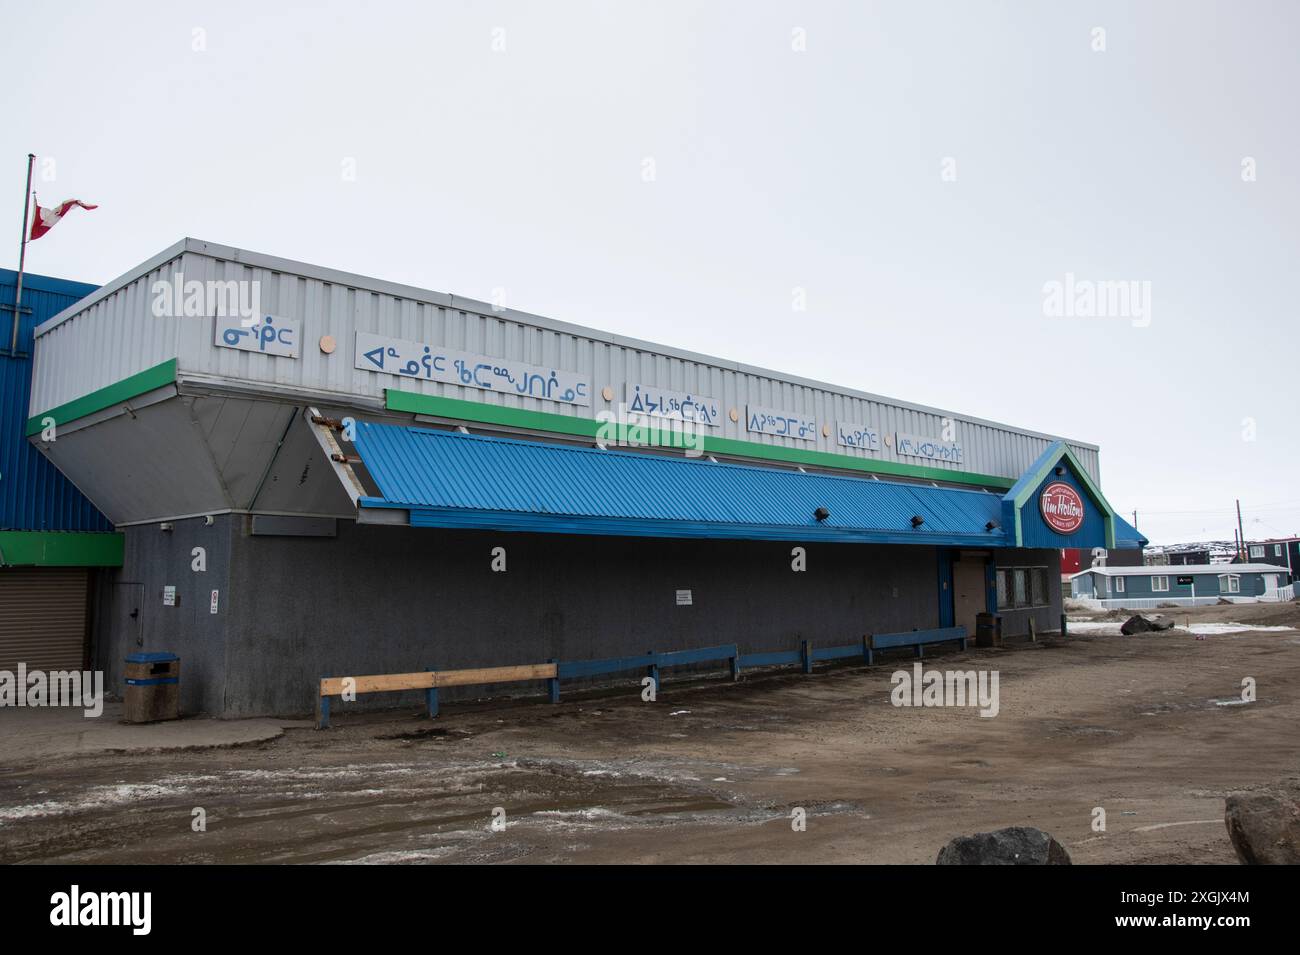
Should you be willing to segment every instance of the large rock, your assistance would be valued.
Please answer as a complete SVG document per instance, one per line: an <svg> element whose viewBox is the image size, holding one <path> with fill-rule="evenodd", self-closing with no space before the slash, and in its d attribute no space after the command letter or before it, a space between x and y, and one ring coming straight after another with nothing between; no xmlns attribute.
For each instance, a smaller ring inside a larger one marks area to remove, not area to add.
<svg viewBox="0 0 1300 955"><path fill-rule="evenodd" d="M1131 635L1148 632L1152 630L1151 622L1140 613L1129 618L1121 627L1121 633L1124 635Z"/></svg>
<svg viewBox="0 0 1300 955"><path fill-rule="evenodd" d="M992 832L958 837L949 842L939 853L936 864L943 865L1070 865L1071 861L1066 849L1047 833L1033 827L1009 827Z"/></svg>
<svg viewBox="0 0 1300 955"><path fill-rule="evenodd" d="M1238 857L1243 864L1300 864L1300 779L1289 779L1267 790L1233 793L1226 799L1225 824Z"/></svg>
<svg viewBox="0 0 1300 955"><path fill-rule="evenodd" d="M1161 615L1153 618L1148 618L1140 613L1129 618L1121 627L1121 634L1130 635L1154 631L1163 631L1171 629L1175 626L1175 622L1172 618Z"/></svg>

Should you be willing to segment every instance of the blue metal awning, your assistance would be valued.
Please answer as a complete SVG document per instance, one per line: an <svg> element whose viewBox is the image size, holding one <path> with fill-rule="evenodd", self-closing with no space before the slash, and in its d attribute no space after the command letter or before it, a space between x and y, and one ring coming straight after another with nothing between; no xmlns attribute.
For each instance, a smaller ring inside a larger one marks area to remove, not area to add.
<svg viewBox="0 0 1300 955"><path fill-rule="evenodd" d="M1116 548L1121 549L1138 549L1146 546L1150 542L1135 527L1117 514L1114 518L1115 522Z"/></svg>
<svg viewBox="0 0 1300 955"><path fill-rule="evenodd" d="M359 508L407 510L411 526L635 536L929 544L975 547L1008 546L1000 524L1001 496L987 492L727 463L650 453L608 450L363 422L358 424L354 446L381 495L359 498ZM818 507L830 511L825 521L814 518ZM924 522L913 528L914 515Z"/></svg>

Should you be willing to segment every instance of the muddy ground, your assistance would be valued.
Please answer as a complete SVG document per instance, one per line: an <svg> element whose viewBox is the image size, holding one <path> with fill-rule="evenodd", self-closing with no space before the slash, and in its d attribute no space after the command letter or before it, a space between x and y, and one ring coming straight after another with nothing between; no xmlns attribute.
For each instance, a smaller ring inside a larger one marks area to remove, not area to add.
<svg viewBox="0 0 1300 955"><path fill-rule="evenodd" d="M901 708L890 705L890 674L913 663L901 655L874 666L819 667L812 677L788 671L728 681L666 679L657 703L642 703L634 681L614 691L567 696L558 707L534 700L448 705L433 723L408 710L375 715L339 714L332 730L290 729L279 740L243 747L160 753L77 755L49 764L0 766L0 863L216 862L761 862L931 863L946 841L959 834L1024 823L1051 831L1079 863L1235 863L1222 819L1226 792L1269 783L1300 768L1300 631L1290 630L1196 637L1180 631L1131 637L1092 635L926 655L926 665L943 669L993 668L1000 673L1000 714L989 720L971 709ZM1175 611L1178 621L1227 621L1300 627L1300 610L1275 604ZM1240 697L1243 676L1256 679L1258 700L1248 705L1217 705ZM1091 831L1094 806L1107 811L1105 833ZM196 806L206 811L206 833L191 830ZM792 829L791 813L806 810L806 831ZM491 827L496 807L504 811L504 831Z"/></svg>

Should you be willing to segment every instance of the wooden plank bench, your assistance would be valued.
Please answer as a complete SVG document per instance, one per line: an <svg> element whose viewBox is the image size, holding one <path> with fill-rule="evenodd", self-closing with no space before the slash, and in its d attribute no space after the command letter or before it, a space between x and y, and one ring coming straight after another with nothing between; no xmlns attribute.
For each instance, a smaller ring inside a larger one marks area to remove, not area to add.
<svg viewBox="0 0 1300 955"><path fill-rule="evenodd" d="M549 682L549 697L552 704L560 701L560 679L601 675L627 671L644 669L646 675L653 679L657 694L660 687L660 671L665 668L696 663L728 661L733 679L738 675L738 650L736 644L727 644L695 649L663 652L653 652L623 657L576 661L555 662L556 672Z"/></svg>
<svg viewBox="0 0 1300 955"><path fill-rule="evenodd" d="M915 655L918 659L923 657L923 646L930 643L957 642L961 650L966 650L968 635L965 627L956 627L867 635L862 639L867 663L871 665L874 661L874 651L904 647L914 647Z"/></svg>
<svg viewBox="0 0 1300 955"><path fill-rule="evenodd" d="M554 679L557 668L555 663L439 671L424 671L411 673L322 678L319 687L317 718L317 729L324 729L330 726L330 699L348 692L355 694L412 690L425 690L429 717L436 717L438 710L438 688L444 687Z"/></svg>

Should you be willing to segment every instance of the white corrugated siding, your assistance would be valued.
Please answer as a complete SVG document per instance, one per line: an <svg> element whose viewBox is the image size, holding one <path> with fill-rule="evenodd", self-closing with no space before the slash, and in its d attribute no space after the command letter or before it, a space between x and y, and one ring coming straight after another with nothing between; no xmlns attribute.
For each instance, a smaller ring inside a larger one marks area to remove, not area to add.
<svg viewBox="0 0 1300 955"><path fill-rule="evenodd" d="M754 372L745 367L654 352L599 333L586 335L532 325L516 313L491 313L453 307L450 296L411 289L408 295L359 288L347 282L393 288L372 280L306 267L314 276L266 266L264 257L228 249L240 262L190 250L39 336L31 414L51 408L175 356L182 374L213 376L381 400L387 388L587 418L622 401L626 381L718 398L724 408L723 427L706 429L709 435L1016 479L1048 445L1047 437L955 417L965 463L956 465L899 456L888 446L877 452L838 448L833 431L836 419L864 423L886 435L901 432L940 438L943 414ZM590 407L368 372L353 367L354 333L358 330L579 372L591 378L593 401ZM213 346L214 318L155 318L151 311L153 281L180 271L186 281L259 281L262 311L303 322L300 357L292 360ZM813 416L833 432L813 442L746 432L743 411L748 403ZM1070 445L1092 477L1097 477L1097 452L1089 446ZM316 343L327 333L338 341L333 355L322 355ZM615 392L614 404L604 403L599 391L608 384ZM725 409L738 409L741 421L731 423Z"/></svg>

